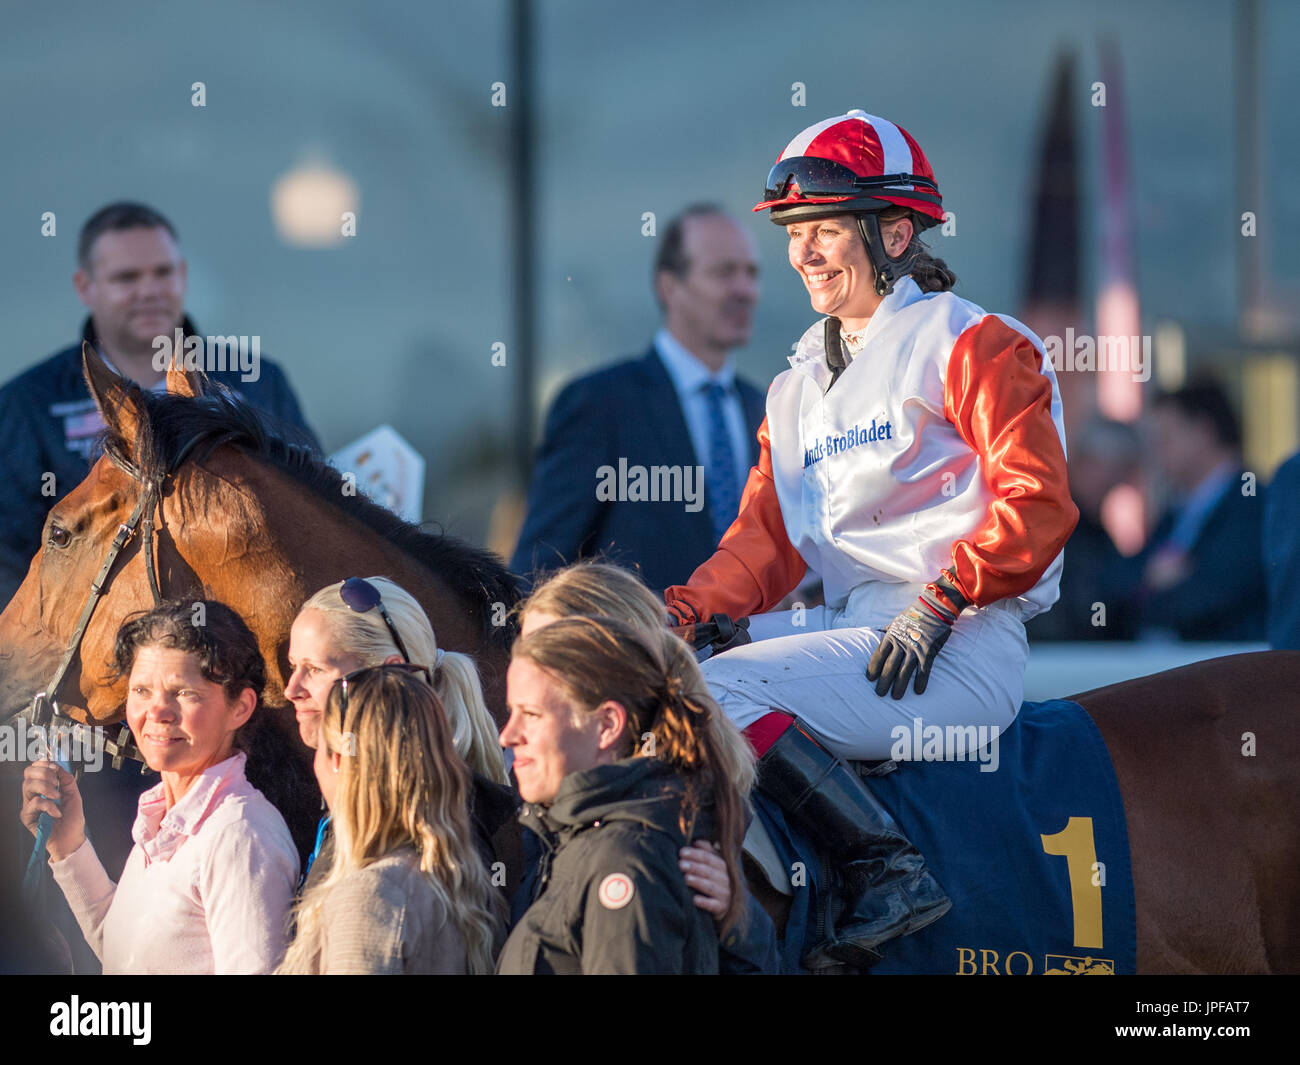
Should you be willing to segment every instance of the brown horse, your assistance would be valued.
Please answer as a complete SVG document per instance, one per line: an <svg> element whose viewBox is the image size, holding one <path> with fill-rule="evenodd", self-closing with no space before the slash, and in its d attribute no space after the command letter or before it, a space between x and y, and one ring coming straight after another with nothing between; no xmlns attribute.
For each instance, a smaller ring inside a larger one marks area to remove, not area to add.
<svg viewBox="0 0 1300 1065"><path fill-rule="evenodd" d="M1201 662L1073 696L1091 715L1107 744L1124 801L1136 898L1139 971L1167 973L1267 973L1300 971L1300 697L1300 651L1235 655Z"/></svg>
<svg viewBox="0 0 1300 1065"><path fill-rule="evenodd" d="M147 394L124 382L88 347L82 360L90 390L108 426L105 451L84 481L50 510L40 549L21 587L0 618L0 674L8 702L0 718L19 710L48 683L69 643L111 541L150 483L161 487L156 515L143 515L158 530L155 550L137 534L119 557L60 689L49 693L73 718L102 723L120 719L126 685L108 674L114 637L126 615L153 605L145 562L153 561L161 594L169 598L204 595L236 606L258 638L268 669L268 702L283 705L289 627L299 607L316 589L349 576L383 574L407 588L425 606L441 646L473 655L479 664L489 708L501 718L516 582L493 555L450 538L421 532L357 493L354 480L272 434L250 408L209 385L205 375L173 370L168 375L169 395Z"/></svg>
<svg viewBox="0 0 1300 1065"><path fill-rule="evenodd" d="M78 615L115 532L141 496L142 479L168 477L158 516L157 573L163 595L205 594L238 608L259 638L269 667L272 702L282 693L289 626L299 604L315 589L348 575L386 573L413 591L427 609L441 643L479 658L494 713L500 714L509 631L499 624L515 596L514 582L492 556L441 537L427 537L349 492L347 479L270 437L239 403L204 393L203 379L175 372L168 377L172 396L147 396L126 387L92 355L85 366L90 387L110 427L108 450L86 480L51 510L42 547L21 589L0 619L0 679L15 711L44 686L74 631ZM1294 972L1300 952L1300 740L1294 717L1300 685L1300 654L1276 652L1217 659L1076 696L1094 718L1109 748L1125 803L1137 905L1138 965L1142 972ZM106 677L111 641L123 617L152 603L140 540L127 545L57 699L80 717L102 722L118 719L125 692ZM203 439L181 466L171 468L197 434ZM762 898L761 876L751 884Z"/></svg>
<svg viewBox="0 0 1300 1065"><path fill-rule="evenodd" d="M1300 971L1300 698L1300 652L1245 653L1204 661L1069 697L1087 710L1107 744L1124 804L1135 896L1138 972L1145 974L1275 973ZM749 886L782 931L791 900L775 891L746 860Z"/></svg>

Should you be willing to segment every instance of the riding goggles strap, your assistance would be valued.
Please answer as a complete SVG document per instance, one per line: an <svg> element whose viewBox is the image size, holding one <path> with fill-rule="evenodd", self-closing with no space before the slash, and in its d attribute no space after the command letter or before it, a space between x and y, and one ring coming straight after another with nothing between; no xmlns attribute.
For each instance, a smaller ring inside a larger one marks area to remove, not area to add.
<svg viewBox="0 0 1300 1065"><path fill-rule="evenodd" d="M909 173L899 173L874 177L862 177L842 163L816 157L802 156L779 161L772 168L766 183L764 201L779 201L787 199L795 185L801 197L844 197L859 196L870 190L886 190L924 201L941 204L936 183L931 179Z"/></svg>

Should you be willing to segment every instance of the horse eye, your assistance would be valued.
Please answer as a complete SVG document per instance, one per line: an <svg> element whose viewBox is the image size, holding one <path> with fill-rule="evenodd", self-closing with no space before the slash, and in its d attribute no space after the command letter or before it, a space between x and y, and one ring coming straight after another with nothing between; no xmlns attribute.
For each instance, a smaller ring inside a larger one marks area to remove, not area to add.
<svg viewBox="0 0 1300 1065"><path fill-rule="evenodd" d="M71 543L72 537L69 531L59 526L53 525L50 531L48 541L51 546L59 548L65 548Z"/></svg>

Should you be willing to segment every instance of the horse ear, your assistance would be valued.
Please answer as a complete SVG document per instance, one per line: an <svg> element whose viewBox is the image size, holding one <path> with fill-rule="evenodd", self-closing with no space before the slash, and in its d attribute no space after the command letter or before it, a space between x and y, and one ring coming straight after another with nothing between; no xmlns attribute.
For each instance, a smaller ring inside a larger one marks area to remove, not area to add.
<svg viewBox="0 0 1300 1065"><path fill-rule="evenodd" d="M139 387L111 370L98 353L88 342L83 342L82 357L83 372L89 392L107 426L133 445L145 415L142 392Z"/></svg>
<svg viewBox="0 0 1300 1065"><path fill-rule="evenodd" d="M193 397L201 396L207 392L210 379L205 371L198 369L192 370L182 369L179 357L172 359L166 375L167 389L170 394Z"/></svg>

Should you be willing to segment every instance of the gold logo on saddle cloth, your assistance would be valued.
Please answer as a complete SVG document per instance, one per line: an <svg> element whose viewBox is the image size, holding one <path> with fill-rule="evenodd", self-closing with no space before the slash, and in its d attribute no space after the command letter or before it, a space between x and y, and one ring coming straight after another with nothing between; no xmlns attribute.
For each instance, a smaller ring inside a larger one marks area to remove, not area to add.
<svg viewBox="0 0 1300 1065"><path fill-rule="evenodd" d="M1034 959L1026 950L1013 950L1002 953L995 949L958 947L954 975L1033 975L1037 972L1041 975L1115 975L1115 964L1113 960L1090 955L1074 956L1046 953L1041 971L1036 969Z"/></svg>
<svg viewBox="0 0 1300 1065"><path fill-rule="evenodd" d="M1115 975L1115 964L1113 960L1088 956L1083 957L1049 954L1045 956L1044 975Z"/></svg>

